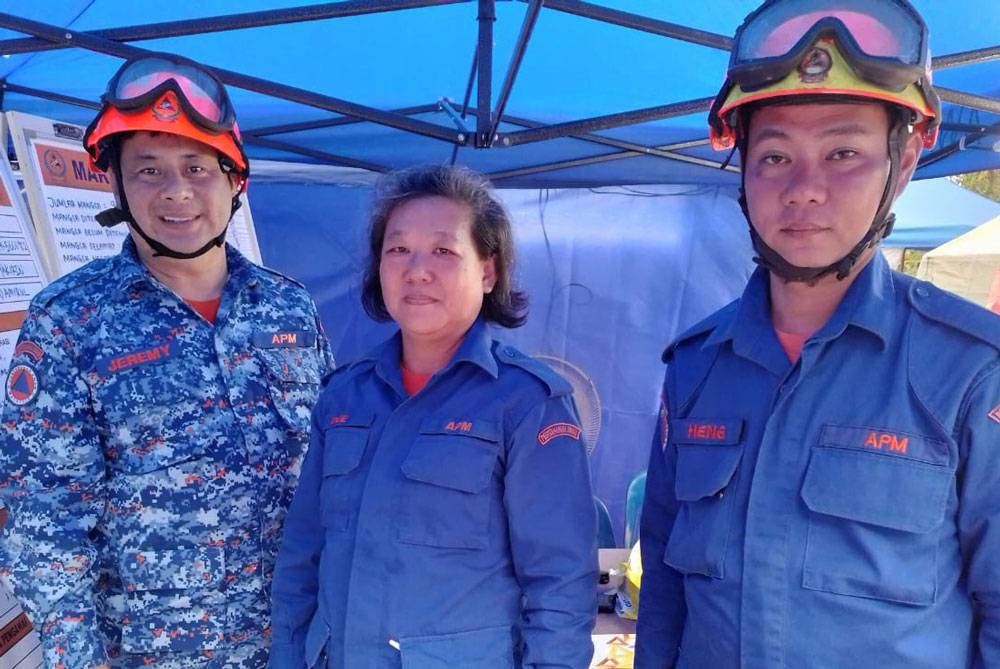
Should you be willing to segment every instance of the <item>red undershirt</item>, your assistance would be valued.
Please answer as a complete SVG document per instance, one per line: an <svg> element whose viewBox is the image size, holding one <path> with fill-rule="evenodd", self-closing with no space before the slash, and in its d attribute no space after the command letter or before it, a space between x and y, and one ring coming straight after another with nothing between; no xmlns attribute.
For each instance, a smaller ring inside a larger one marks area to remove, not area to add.
<svg viewBox="0 0 1000 669"><path fill-rule="evenodd" d="M402 381L404 389L408 396L413 396L423 388L427 383L432 375L431 373L417 373L409 370L401 364Z"/></svg>
<svg viewBox="0 0 1000 669"><path fill-rule="evenodd" d="M200 300L184 299L188 304L207 321L214 324L221 301L221 296L211 300Z"/></svg>
<svg viewBox="0 0 1000 669"><path fill-rule="evenodd" d="M803 345L810 335L784 332L775 327L775 332L780 343L786 354L793 364L799 359Z"/></svg>

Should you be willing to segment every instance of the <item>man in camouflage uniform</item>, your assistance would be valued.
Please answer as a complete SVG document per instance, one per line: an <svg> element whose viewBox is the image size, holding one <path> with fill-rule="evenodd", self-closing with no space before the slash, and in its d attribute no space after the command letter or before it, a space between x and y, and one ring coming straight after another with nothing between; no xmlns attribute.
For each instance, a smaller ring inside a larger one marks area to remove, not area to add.
<svg viewBox="0 0 1000 669"><path fill-rule="evenodd" d="M211 74L192 62L163 54L128 61L112 80L84 140L96 166L112 174L119 206L97 217L106 225L126 221L131 232L119 255L94 262L52 283L31 302L7 380L0 441L0 496L9 508L0 564L41 635L48 667L264 667L267 660L270 579L285 513L308 439L309 417L323 375L333 366L314 304L300 284L249 262L223 241L249 169L225 89Z"/></svg>

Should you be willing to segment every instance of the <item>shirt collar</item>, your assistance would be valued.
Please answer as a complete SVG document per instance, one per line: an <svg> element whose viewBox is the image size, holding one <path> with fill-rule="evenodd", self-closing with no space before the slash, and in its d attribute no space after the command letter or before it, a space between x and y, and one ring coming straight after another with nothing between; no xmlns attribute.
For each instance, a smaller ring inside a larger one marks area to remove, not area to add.
<svg viewBox="0 0 1000 669"><path fill-rule="evenodd" d="M118 257L119 268L122 286L128 288L143 283L153 284L152 275L139 256L136 245L130 234L124 239L121 251ZM256 287L258 278L252 272L252 264L237 250L227 243L225 248L228 276L225 291L230 285Z"/></svg>
<svg viewBox="0 0 1000 669"><path fill-rule="evenodd" d="M849 325L869 332L879 339L883 348L890 337L895 312L894 303L896 299L894 284L888 263L880 251L876 250L872 259L859 273L828 322L814 337L821 340L833 339L841 335Z"/></svg>
<svg viewBox="0 0 1000 669"><path fill-rule="evenodd" d="M499 373L498 365L492 351L493 341L487 325L481 316L470 327L452 358L446 366L437 372L435 376L442 375L457 365L466 362L476 365L496 379ZM402 346L401 332L397 330L394 335L363 358L374 362L377 374L388 383L393 384L395 379L400 379L400 365Z"/></svg>
<svg viewBox="0 0 1000 669"><path fill-rule="evenodd" d="M130 234L124 239L121 251L118 257L118 262L120 270L120 274L123 286L128 287L145 282L151 282L151 274L139 257L135 243Z"/></svg>
<svg viewBox="0 0 1000 669"><path fill-rule="evenodd" d="M827 340L840 336L849 324L875 334L884 346L890 335L893 320L895 293L891 270L881 252L876 251L874 257L858 274L829 320L812 338ZM719 324L706 339L705 346L713 346L732 339L734 350L748 357L757 357L764 338L761 334L774 330L770 315L769 284L769 272L758 267L752 275L738 305L731 318Z"/></svg>
<svg viewBox="0 0 1000 669"><path fill-rule="evenodd" d="M736 351L751 357L753 352L762 340L761 334L772 329L770 316L768 283L770 274L759 266L752 274L737 306L730 318L719 323L706 339L705 346L715 346L731 340Z"/></svg>

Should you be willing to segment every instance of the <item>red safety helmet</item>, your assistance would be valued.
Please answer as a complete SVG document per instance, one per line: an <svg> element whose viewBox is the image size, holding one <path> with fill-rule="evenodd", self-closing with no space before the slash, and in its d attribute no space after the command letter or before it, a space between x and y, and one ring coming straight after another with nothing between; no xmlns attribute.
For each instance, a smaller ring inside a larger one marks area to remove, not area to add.
<svg viewBox="0 0 1000 669"><path fill-rule="evenodd" d="M239 189L232 199L231 216L242 206L240 196L246 189L249 167L231 103L223 83L210 71L192 61L172 54L151 53L125 62L112 78L101 99L102 107L85 132L83 142L96 169L106 171L111 167L120 172L118 148L115 138L118 134L142 131L166 133L188 138L211 147L218 152L220 170L239 175ZM117 178L115 186L117 205L94 216L102 226L110 227L125 221L153 249L154 255L183 259L196 258L224 244L228 226L199 249L189 252L178 251L149 236L132 216L122 182Z"/></svg>
<svg viewBox="0 0 1000 669"><path fill-rule="evenodd" d="M102 108L85 133L84 144L96 167L104 172L109 167L108 152L111 137L119 133L145 131L169 133L189 138L214 148L231 163L229 169L245 176L248 172L248 164L232 106L224 86L214 74L190 60L171 54L150 54L125 62L110 81L102 99Z"/></svg>

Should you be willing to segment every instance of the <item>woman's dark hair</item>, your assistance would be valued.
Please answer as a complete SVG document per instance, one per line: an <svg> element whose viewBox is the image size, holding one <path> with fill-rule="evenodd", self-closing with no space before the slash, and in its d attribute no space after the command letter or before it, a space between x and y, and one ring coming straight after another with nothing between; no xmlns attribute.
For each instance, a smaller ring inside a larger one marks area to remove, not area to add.
<svg viewBox="0 0 1000 669"><path fill-rule="evenodd" d="M362 301L365 311L377 321L392 320L384 302L379 273L382 248L388 220L397 207L406 202L425 197L441 197L470 207L472 220L472 237L480 258L494 258L496 269L496 282L491 292L485 295L481 315L488 321L510 328L522 326L526 319L527 295L513 288L514 243L510 218L484 176L465 167L445 165L427 165L391 172L380 178L376 185L376 196L370 222L368 260L364 277Z"/></svg>

